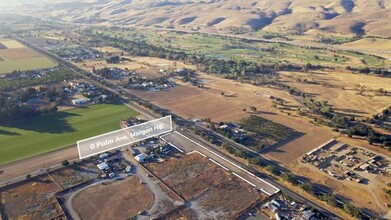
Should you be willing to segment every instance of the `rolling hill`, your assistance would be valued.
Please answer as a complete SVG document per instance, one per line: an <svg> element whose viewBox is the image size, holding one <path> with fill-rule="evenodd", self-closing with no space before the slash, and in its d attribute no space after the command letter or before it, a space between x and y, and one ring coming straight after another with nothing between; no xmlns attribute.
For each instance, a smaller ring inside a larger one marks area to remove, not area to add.
<svg viewBox="0 0 391 220"><path fill-rule="evenodd" d="M5 9L22 11L25 13L54 18L69 22L111 24L142 27L154 27L190 30L204 30L231 33L238 30L245 32L261 30L271 32L276 32L289 34L326 33L336 33L354 35L367 35L391 37L391 0L276 0L248 0L244 1L232 0L118 0L58 0L54 1L44 0L23 0L28 2L20 6L22 0L14 0L6 4L13 4Z"/></svg>

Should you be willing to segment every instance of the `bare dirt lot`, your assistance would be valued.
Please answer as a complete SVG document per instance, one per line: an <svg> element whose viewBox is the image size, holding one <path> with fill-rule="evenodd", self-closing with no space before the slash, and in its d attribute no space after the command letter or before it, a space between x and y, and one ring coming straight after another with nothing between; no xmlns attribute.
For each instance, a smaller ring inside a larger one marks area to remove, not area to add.
<svg viewBox="0 0 391 220"><path fill-rule="evenodd" d="M91 163L85 162L81 162L81 163L64 168L60 169L50 173L50 174L55 181L64 189L66 189L76 185L95 178L99 176L100 172L96 167L96 166Z"/></svg>
<svg viewBox="0 0 391 220"><path fill-rule="evenodd" d="M15 49L6 49L0 50L0 56L7 60L12 60L25 59L37 57L40 57L40 55L33 51L28 48L19 48Z"/></svg>
<svg viewBox="0 0 391 220"><path fill-rule="evenodd" d="M243 111L243 108L248 108L252 105L262 108L259 110L269 109L271 102L265 94L276 93L281 93L280 91L243 84L229 80L203 74L198 74L205 83L205 88L199 88L189 85L184 85L178 86L169 90L157 93L153 92L149 92L135 91L135 94L139 95L157 104L170 109L188 118L210 118L214 121L228 121L241 119L249 114ZM220 93L229 94L229 96L224 96Z"/></svg>
<svg viewBox="0 0 391 220"><path fill-rule="evenodd" d="M385 108L390 106L391 100L391 95L378 95L377 90L381 88L390 91L391 79L389 78L378 77L361 74L355 74L340 72L331 72L311 72L307 73L299 72L281 72L281 81L290 85L308 94L311 94L315 100L326 100L329 104L333 106L334 110L349 116L367 117L371 117L373 114L378 113Z"/></svg>
<svg viewBox="0 0 391 220"><path fill-rule="evenodd" d="M49 219L53 218L60 219L66 219L57 201L54 197L55 192L61 189L47 176L41 176L5 189L0 192L1 202L5 213L9 219Z"/></svg>
<svg viewBox="0 0 391 220"><path fill-rule="evenodd" d="M73 207L81 214L81 218L96 219L128 219L137 215L139 211L147 210L153 205L154 197L152 193L142 184L141 185L137 177L133 176L120 181L117 181L106 185L100 184L86 189L76 195L73 201Z"/></svg>
<svg viewBox="0 0 391 220"><path fill-rule="evenodd" d="M237 217L252 204L265 199L264 195L257 191L250 185L242 180L213 163L206 158L196 153L185 155L179 155L169 158L165 162L155 163L148 163L145 165L168 185L188 201L186 207L180 207L173 211L166 214L161 218L166 219L176 217L182 217L204 219L217 219L221 218L232 219Z"/></svg>
<svg viewBox="0 0 391 220"><path fill-rule="evenodd" d="M222 169L210 162L205 158L197 154L191 154L187 156L179 156L176 158L171 158L163 163L147 163L146 166L155 174L165 182L177 192L187 200L197 196L208 188L209 186L218 184L225 178L225 174ZM214 179L209 177L214 176Z"/></svg>

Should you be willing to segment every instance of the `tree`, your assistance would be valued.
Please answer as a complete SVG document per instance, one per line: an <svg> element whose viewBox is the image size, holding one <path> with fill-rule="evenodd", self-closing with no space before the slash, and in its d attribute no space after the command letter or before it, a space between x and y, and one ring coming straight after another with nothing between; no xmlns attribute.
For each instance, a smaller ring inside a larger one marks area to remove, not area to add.
<svg viewBox="0 0 391 220"><path fill-rule="evenodd" d="M265 168L265 170L273 174L277 175L278 173L278 169L273 165L267 165Z"/></svg>
<svg viewBox="0 0 391 220"><path fill-rule="evenodd" d="M70 164L68 160L63 160L62 163L63 166L68 166Z"/></svg>
<svg viewBox="0 0 391 220"><path fill-rule="evenodd" d="M373 136L371 134L370 136L366 136L368 137L366 138L368 143L371 145L373 144L374 140Z"/></svg>
<svg viewBox="0 0 391 220"><path fill-rule="evenodd" d="M254 106L250 106L250 110L253 112L256 112L257 110L258 109Z"/></svg>
<svg viewBox="0 0 391 220"><path fill-rule="evenodd" d="M337 201L334 195L330 194L325 194L323 195L319 198L323 201L325 201L330 205L335 207L337 203Z"/></svg>
<svg viewBox="0 0 391 220"><path fill-rule="evenodd" d="M26 177L26 179L30 179L31 178L31 174L27 174Z"/></svg>
<svg viewBox="0 0 391 220"><path fill-rule="evenodd" d="M312 183L308 182L306 182L301 184L300 183L300 187L305 191L311 194L313 194L313 188Z"/></svg>
<svg viewBox="0 0 391 220"><path fill-rule="evenodd" d="M223 92L221 92L221 95L224 96L226 94Z"/></svg>
<svg viewBox="0 0 391 220"><path fill-rule="evenodd" d="M298 181L296 175L290 172L283 172L281 175L281 177L283 180L293 184L293 185L297 185L298 183Z"/></svg>
<svg viewBox="0 0 391 220"><path fill-rule="evenodd" d="M248 110L245 108L243 108L243 112L246 112Z"/></svg>
<svg viewBox="0 0 391 220"><path fill-rule="evenodd" d="M260 163L260 162L259 158L249 158L251 157L247 158L248 163L252 165L259 165Z"/></svg>
<svg viewBox="0 0 391 220"><path fill-rule="evenodd" d="M348 203L345 203L343 207L344 211L350 215L357 218L361 218L362 214L362 211L358 208Z"/></svg>

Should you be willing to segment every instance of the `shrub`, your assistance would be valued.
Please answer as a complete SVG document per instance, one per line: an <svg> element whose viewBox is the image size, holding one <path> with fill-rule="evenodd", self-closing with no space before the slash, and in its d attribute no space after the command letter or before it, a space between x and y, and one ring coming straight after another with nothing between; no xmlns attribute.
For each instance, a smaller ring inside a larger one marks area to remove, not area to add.
<svg viewBox="0 0 391 220"><path fill-rule="evenodd" d="M63 166L68 166L70 164L68 160L63 160L62 163Z"/></svg>

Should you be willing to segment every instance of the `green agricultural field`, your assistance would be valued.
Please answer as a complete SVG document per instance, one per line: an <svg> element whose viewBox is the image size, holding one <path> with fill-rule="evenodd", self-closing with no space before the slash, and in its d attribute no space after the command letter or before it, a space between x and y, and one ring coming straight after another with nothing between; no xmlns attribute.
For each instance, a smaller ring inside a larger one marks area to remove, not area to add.
<svg viewBox="0 0 391 220"><path fill-rule="evenodd" d="M0 123L0 164L3 164L51 151L73 145L79 140L109 132L115 130L120 129L119 122L121 119L125 119L129 117L138 115L139 113L122 104L100 104L83 108L79 108L43 116L35 117L7 123Z"/></svg>
<svg viewBox="0 0 391 220"><path fill-rule="evenodd" d="M22 71L36 69L40 69L51 68L57 66L57 64L49 59L45 57L37 57L33 58L23 59L18 60L14 60L0 61L0 74L8 73L19 70Z"/></svg>

